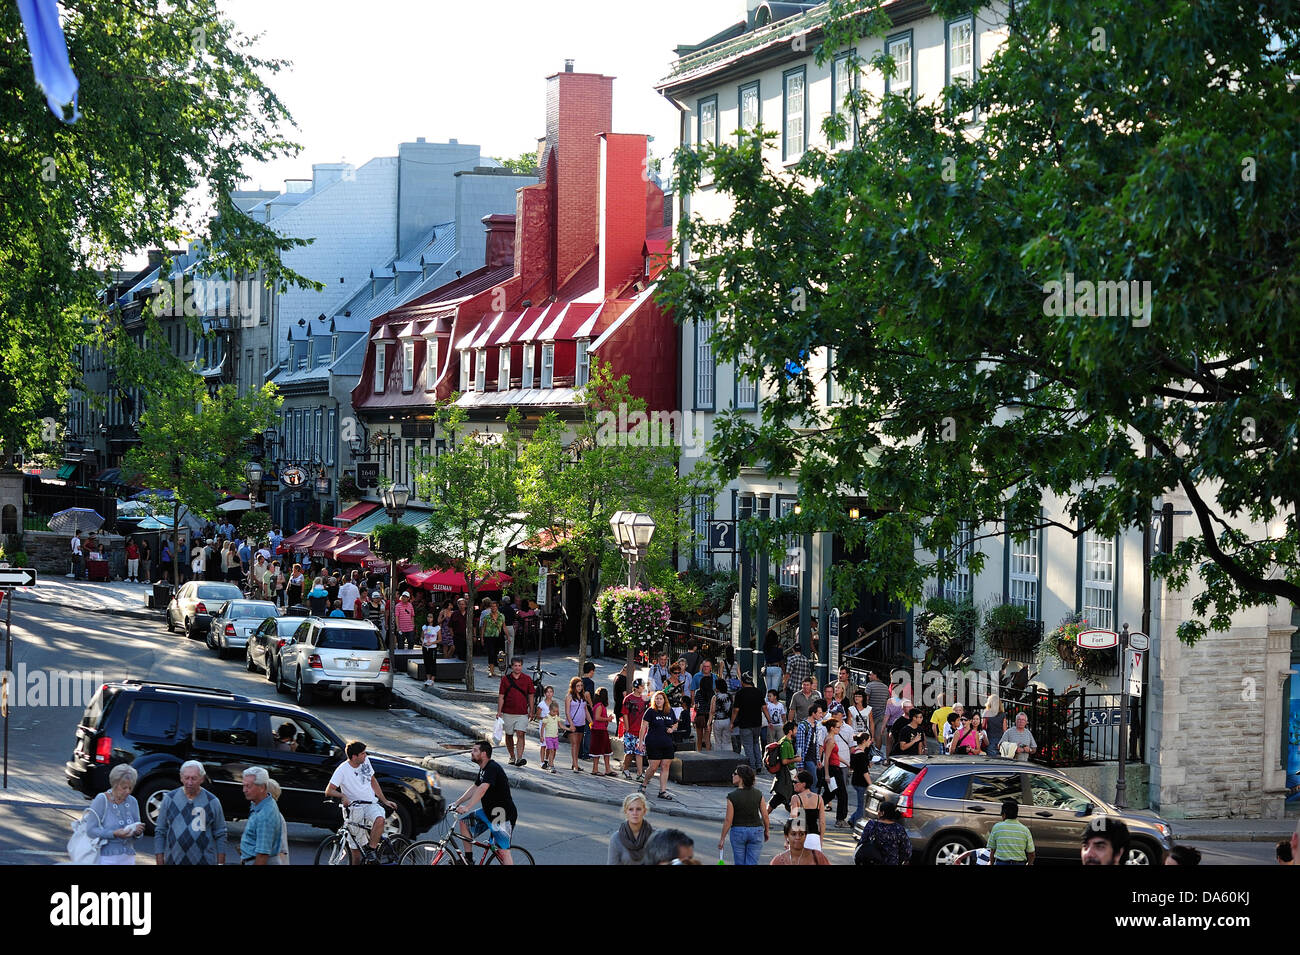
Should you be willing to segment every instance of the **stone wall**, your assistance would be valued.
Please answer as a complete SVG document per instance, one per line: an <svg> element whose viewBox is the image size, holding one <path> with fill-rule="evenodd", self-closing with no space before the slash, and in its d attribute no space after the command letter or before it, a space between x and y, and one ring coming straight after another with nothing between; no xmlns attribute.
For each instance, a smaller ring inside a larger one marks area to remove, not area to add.
<svg viewBox="0 0 1300 955"><path fill-rule="evenodd" d="M47 531L27 531L23 538L23 548L28 556L28 564L42 574L63 576L70 572L70 535L58 534ZM102 546L107 546L110 571L113 579L121 579L125 573L125 561L124 540L121 536L109 534L97 534Z"/></svg>

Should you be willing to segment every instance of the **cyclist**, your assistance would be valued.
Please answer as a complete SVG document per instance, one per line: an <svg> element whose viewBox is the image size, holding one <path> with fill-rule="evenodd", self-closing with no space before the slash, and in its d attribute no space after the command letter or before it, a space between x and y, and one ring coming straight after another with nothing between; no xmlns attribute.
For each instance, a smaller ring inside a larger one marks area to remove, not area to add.
<svg viewBox="0 0 1300 955"><path fill-rule="evenodd" d="M348 759L336 768L325 791L326 798L341 798L345 808L349 808L348 823L364 830L369 830L369 843L365 855L368 862L373 856L374 850L379 846L385 827L385 814L375 802L396 810L395 804L384 796L366 752L366 744L355 740L348 743L345 752ZM351 849L352 865L361 865L363 852Z"/></svg>
<svg viewBox="0 0 1300 955"><path fill-rule="evenodd" d="M450 811L463 813L459 823L460 832L467 842L471 838L490 831L499 860L506 865L514 865L509 849L512 832L517 820L517 810L511 797L508 779L502 767L491 759L492 745L488 740L478 740L471 747L471 759L480 767L475 783L450 807ZM467 854L473 853L467 845Z"/></svg>

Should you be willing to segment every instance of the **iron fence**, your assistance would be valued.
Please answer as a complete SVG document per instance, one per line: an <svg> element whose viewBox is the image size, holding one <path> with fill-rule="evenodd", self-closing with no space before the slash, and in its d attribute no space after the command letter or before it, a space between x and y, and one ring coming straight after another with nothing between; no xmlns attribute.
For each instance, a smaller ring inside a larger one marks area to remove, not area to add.
<svg viewBox="0 0 1300 955"><path fill-rule="evenodd" d="M1017 714L1023 711L1029 719L1028 728L1034 737L1038 747L1033 761L1052 766L1076 766L1119 761L1122 696L1118 693L1092 693L1074 690L1060 695L1051 690L1025 692L1020 700L1006 700L1007 718L1012 724ZM1140 697L1130 697L1128 761L1139 762L1145 760L1144 733L1141 721Z"/></svg>

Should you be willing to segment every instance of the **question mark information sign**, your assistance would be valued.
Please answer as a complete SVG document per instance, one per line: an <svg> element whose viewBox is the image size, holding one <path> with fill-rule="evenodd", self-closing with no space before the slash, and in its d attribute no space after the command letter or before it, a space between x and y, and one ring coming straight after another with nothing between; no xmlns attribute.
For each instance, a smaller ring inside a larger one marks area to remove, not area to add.
<svg viewBox="0 0 1300 955"><path fill-rule="evenodd" d="M736 522L732 520L714 520L709 522L709 551L717 551L734 552L736 548Z"/></svg>

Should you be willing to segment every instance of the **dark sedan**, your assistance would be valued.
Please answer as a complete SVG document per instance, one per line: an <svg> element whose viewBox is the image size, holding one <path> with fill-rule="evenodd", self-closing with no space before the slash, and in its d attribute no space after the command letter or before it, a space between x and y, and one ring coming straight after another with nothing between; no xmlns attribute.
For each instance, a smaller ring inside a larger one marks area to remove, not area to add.
<svg viewBox="0 0 1300 955"><path fill-rule="evenodd" d="M264 671L271 682L276 682L276 668L279 650L303 622L303 616L280 616L266 619L253 631L249 634L246 649L246 666L249 672Z"/></svg>

